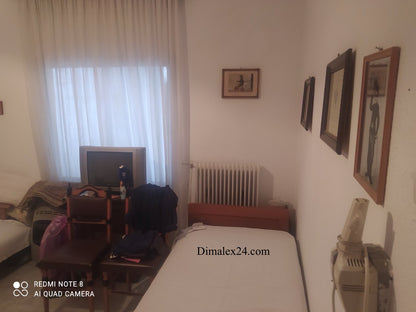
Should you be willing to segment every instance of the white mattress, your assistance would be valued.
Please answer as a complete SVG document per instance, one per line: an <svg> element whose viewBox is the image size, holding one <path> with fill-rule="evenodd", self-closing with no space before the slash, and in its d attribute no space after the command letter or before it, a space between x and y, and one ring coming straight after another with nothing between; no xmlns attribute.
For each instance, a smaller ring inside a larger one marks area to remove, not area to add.
<svg viewBox="0 0 416 312"><path fill-rule="evenodd" d="M25 248L29 246L30 227L29 227L18 221L14 220L0 220L0 262L6 259L12 255Z"/></svg>
<svg viewBox="0 0 416 312"><path fill-rule="evenodd" d="M163 311L182 312L226 312L306 312L307 309L303 284L295 240L290 234L280 231L231 227L204 226L206 229L191 232L178 241L146 293L134 312L159 312ZM254 249L270 249L270 255L249 256L245 255L216 256L198 255L198 247L213 249L230 249L247 247L247 251Z"/></svg>

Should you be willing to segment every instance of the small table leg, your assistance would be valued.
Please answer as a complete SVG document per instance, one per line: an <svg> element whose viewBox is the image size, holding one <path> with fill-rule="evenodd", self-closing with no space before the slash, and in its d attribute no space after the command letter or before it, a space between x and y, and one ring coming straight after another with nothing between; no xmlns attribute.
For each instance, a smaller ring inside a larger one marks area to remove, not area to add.
<svg viewBox="0 0 416 312"><path fill-rule="evenodd" d="M49 298L46 296L42 296L43 298L44 312L49 312ZM48 270L44 269L41 270L42 276L42 280L48 282ZM48 290L48 288L46 287L42 287L42 292L43 294L43 290Z"/></svg>
<svg viewBox="0 0 416 312"><path fill-rule="evenodd" d="M126 275L126 280L127 288L128 292L131 292L131 276L129 272L127 272Z"/></svg>
<svg viewBox="0 0 416 312"><path fill-rule="evenodd" d="M104 312L109 312L109 277L107 272L103 272L103 280L104 298Z"/></svg>
<svg viewBox="0 0 416 312"><path fill-rule="evenodd" d="M87 281L87 288L90 293L93 291L93 276L92 272L88 272L86 273ZM89 296L89 310L90 312L94 312L95 307L93 306L95 305L94 298L92 295L90 298Z"/></svg>

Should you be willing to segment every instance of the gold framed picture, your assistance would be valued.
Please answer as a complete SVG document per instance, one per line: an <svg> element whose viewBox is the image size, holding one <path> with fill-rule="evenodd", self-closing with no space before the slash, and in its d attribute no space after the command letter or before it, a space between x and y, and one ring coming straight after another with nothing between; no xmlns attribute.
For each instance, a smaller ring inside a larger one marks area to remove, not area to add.
<svg viewBox="0 0 416 312"><path fill-rule="evenodd" d="M222 98L259 98L259 77L260 69L222 69Z"/></svg>

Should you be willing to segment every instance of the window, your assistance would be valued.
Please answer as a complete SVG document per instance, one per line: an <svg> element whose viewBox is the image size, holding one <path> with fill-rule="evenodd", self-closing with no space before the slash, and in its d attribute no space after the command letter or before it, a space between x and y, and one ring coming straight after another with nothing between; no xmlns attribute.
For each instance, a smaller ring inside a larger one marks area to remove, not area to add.
<svg viewBox="0 0 416 312"><path fill-rule="evenodd" d="M60 180L73 181L79 181L80 177L79 160L79 146L84 145L128 147L139 146L146 146L147 162L147 172L148 182L159 184L166 184L165 158L167 142L165 138L166 124L164 117L164 110L168 106L168 71L166 66L155 66L151 67L139 66L110 66L108 67L55 67L47 71L47 85L49 100L49 122L53 132L52 136L54 143L53 150L55 154L57 175Z"/></svg>

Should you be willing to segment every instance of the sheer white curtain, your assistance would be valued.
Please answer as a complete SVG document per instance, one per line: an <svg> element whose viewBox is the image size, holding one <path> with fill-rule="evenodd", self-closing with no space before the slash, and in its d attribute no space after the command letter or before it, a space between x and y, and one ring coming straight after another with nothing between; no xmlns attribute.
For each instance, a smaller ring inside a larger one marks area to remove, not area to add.
<svg viewBox="0 0 416 312"><path fill-rule="evenodd" d="M32 106L32 122L41 161L41 170L45 178L74 181L79 180L79 145L111 146L145 146L147 155L147 170L148 182L160 185L169 184L180 197L180 206L186 206L187 169L184 164L189 163L189 110L184 5L183 0L27 0L31 33L32 57L29 86ZM186 210L179 213L180 226L186 222Z"/></svg>

